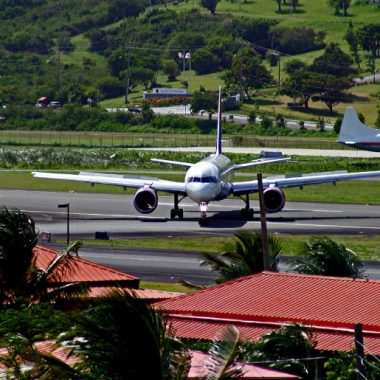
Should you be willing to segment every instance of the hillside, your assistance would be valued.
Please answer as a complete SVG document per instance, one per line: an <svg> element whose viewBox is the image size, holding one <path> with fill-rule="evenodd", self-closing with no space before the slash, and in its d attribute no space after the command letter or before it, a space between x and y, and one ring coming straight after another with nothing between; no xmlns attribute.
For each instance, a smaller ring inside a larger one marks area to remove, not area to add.
<svg viewBox="0 0 380 380"><path fill-rule="evenodd" d="M106 105L121 106L124 102L126 77L130 79L130 101L141 102L142 89L157 85L177 87L189 85L191 91L198 90L201 85L210 90L216 89L244 46L250 46L271 74L272 78L253 94L256 108L273 113L279 112L301 118L311 118L301 110L288 110L286 104L292 100L287 97L276 95L278 75L284 80L286 62L296 57L309 64L323 53L323 49L329 42L337 42L348 53L348 44L343 38L351 21L357 30L370 23L378 24L380 8L364 1L353 1L346 17L335 14L325 1L304 0L294 9L287 3L279 10L276 1L259 0L251 1L219 1L215 16L199 5L198 1L187 1L174 5L150 7L150 0L83 0L79 1L65 0L58 2L51 0L2 0L0 4L0 37L0 101L4 104L34 104L39 96L47 96L65 103L70 102L86 104L88 97L102 101ZM350 90L354 96L350 101L358 105L360 111L366 114L370 122L374 123L379 95L378 86L367 85ZM183 69L182 61L178 59L178 51L191 51L193 58L191 71L187 60L186 71L176 73L176 80L169 81L162 71L164 61L174 60L178 70ZM322 103L311 101L311 113L328 116ZM371 74L364 58L369 53L361 50L362 64L357 76ZM270 65L267 52L274 51L281 55L281 66L277 63ZM345 108L345 104L337 104L336 111L340 112ZM243 105L243 111L249 112L253 105Z"/></svg>

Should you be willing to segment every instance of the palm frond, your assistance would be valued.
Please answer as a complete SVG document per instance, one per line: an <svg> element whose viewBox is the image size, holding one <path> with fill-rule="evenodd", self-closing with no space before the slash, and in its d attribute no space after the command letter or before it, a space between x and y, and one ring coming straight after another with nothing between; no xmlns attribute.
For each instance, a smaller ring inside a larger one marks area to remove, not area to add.
<svg viewBox="0 0 380 380"><path fill-rule="evenodd" d="M230 378L240 375L242 370L239 366L231 367L237 356L238 350L237 351L240 335L239 331L235 326L231 325L221 331L214 340L208 352L209 355L205 365L208 370L206 380L218 380L226 377L227 372L229 377Z"/></svg>

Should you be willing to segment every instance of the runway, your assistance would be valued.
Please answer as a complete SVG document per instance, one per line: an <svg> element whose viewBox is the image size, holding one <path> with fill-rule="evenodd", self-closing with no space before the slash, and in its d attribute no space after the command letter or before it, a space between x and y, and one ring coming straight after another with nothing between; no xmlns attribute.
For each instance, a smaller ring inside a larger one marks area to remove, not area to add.
<svg viewBox="0 0 380 380"><path fill-rule="evenodd" d="M40 232L45 231L64 239L66 232L66 210L56 207L61 203L70 203L70 227L72 239L94 238L95 231L107 231L113 239L122 238L192 236L229 235L241 230L258 230L261 226L257 219L248 222L239 220L239 211L243 203L237 199L230 199L210 205L211 220L207 227L199 227L198 222L199 213L197 207L187 200L182 203L185 212L184 219L173 221L169 219L172 197L161 197L156 212L149 216L140 215L133 209L133 196L120 194L52 192L9 190L0 190L0 205L18 208L28 213L33 217ZM177 282L182 279L201 285L210 285L215 274L207 268L198 266L201 260L201 252L184 252L175 248L168 250L138 248L96 247L92 246L80 249L80 256L101 264L135 275L144 280L163 282ZM268 230L272 233L278 232L299 234L380 234L380 206L289 202L280 213L268 215ZM380 278L380 269L376 263L366 263L367 274L371 278ZM286 262L282 261L281 270L288 270ZM48 243L42 244L58 248ZM259 207L255 201L252 206Z"/></svg>
<svg viewBox="0 0 380 380"><path fill-rule="evenodd" d="M11 190L0 190L0 204L9 207L16 207L29 213L35 219L38 230L60 235L66 234L66 210L57 208L60 203L70 203L70 226L71 234L80 237L93 237L96 231L107 231L112 236L128 236L133 237L148 236L219 235L233 234L238 230L256 230L260 228L260 224L258 212L258 202L251 202L256 213L253 221L240 220L240 210L243 206L243 202L238 199L228 199L221 202L210 203L209 212L210 219L207 227L200 227L198 223L199 215L198 206L186 198L180 205L184 210L184 220L170 220L169 215L173 202L173 198L169 196L160 196L157 210L149 215L141 215L133 208L133 195L119 194L55 192ZM268 228L270 232L294 233L299 234L375 234L380 233L380 206L353 204L343 204L288 202L281 212L267 215Z"/></svg>

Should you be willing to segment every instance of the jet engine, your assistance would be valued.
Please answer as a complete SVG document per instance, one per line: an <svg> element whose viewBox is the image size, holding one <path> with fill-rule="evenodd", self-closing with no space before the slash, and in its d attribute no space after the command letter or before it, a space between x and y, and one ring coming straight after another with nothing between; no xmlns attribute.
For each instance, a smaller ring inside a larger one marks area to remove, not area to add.
<svg viewBox="0 0 380 380"><path fill-rule="evenodd" d="M264 190L264 200L266 211L269 213L273 213L278 212L282 210L285 204L285 196L284 192L280 189L275 187L271 187Z"/></svg>
<svg viewBox="0 0 380 380"><path fill-rule="evenodd" d="M137 211L144 214L149 214L153 212L157 207L158 203L158 197L157 192L153 189L147 186L147 187L140 188L136 193L134 197L134 206Z"/></svg>

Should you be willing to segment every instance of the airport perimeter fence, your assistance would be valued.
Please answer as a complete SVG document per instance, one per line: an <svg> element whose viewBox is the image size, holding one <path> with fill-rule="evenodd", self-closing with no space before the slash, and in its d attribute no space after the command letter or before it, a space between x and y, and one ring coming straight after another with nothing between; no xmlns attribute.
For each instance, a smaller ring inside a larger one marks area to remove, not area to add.
<svg viewBox="0 0 380 380"><path fill-rule="evenodd" d="M211 147L215 145L215 135L154 134L122 133L88 132L69 132L47 131L0 131L0 142L1 146L46 147L107 147L146 148L195 147ZM224 135L223 142L225 147L247 147L280 148L319 149L349 149L331 139L305 138L295 137L291 138L287 137L256 137L248 135Z"/></svg>

